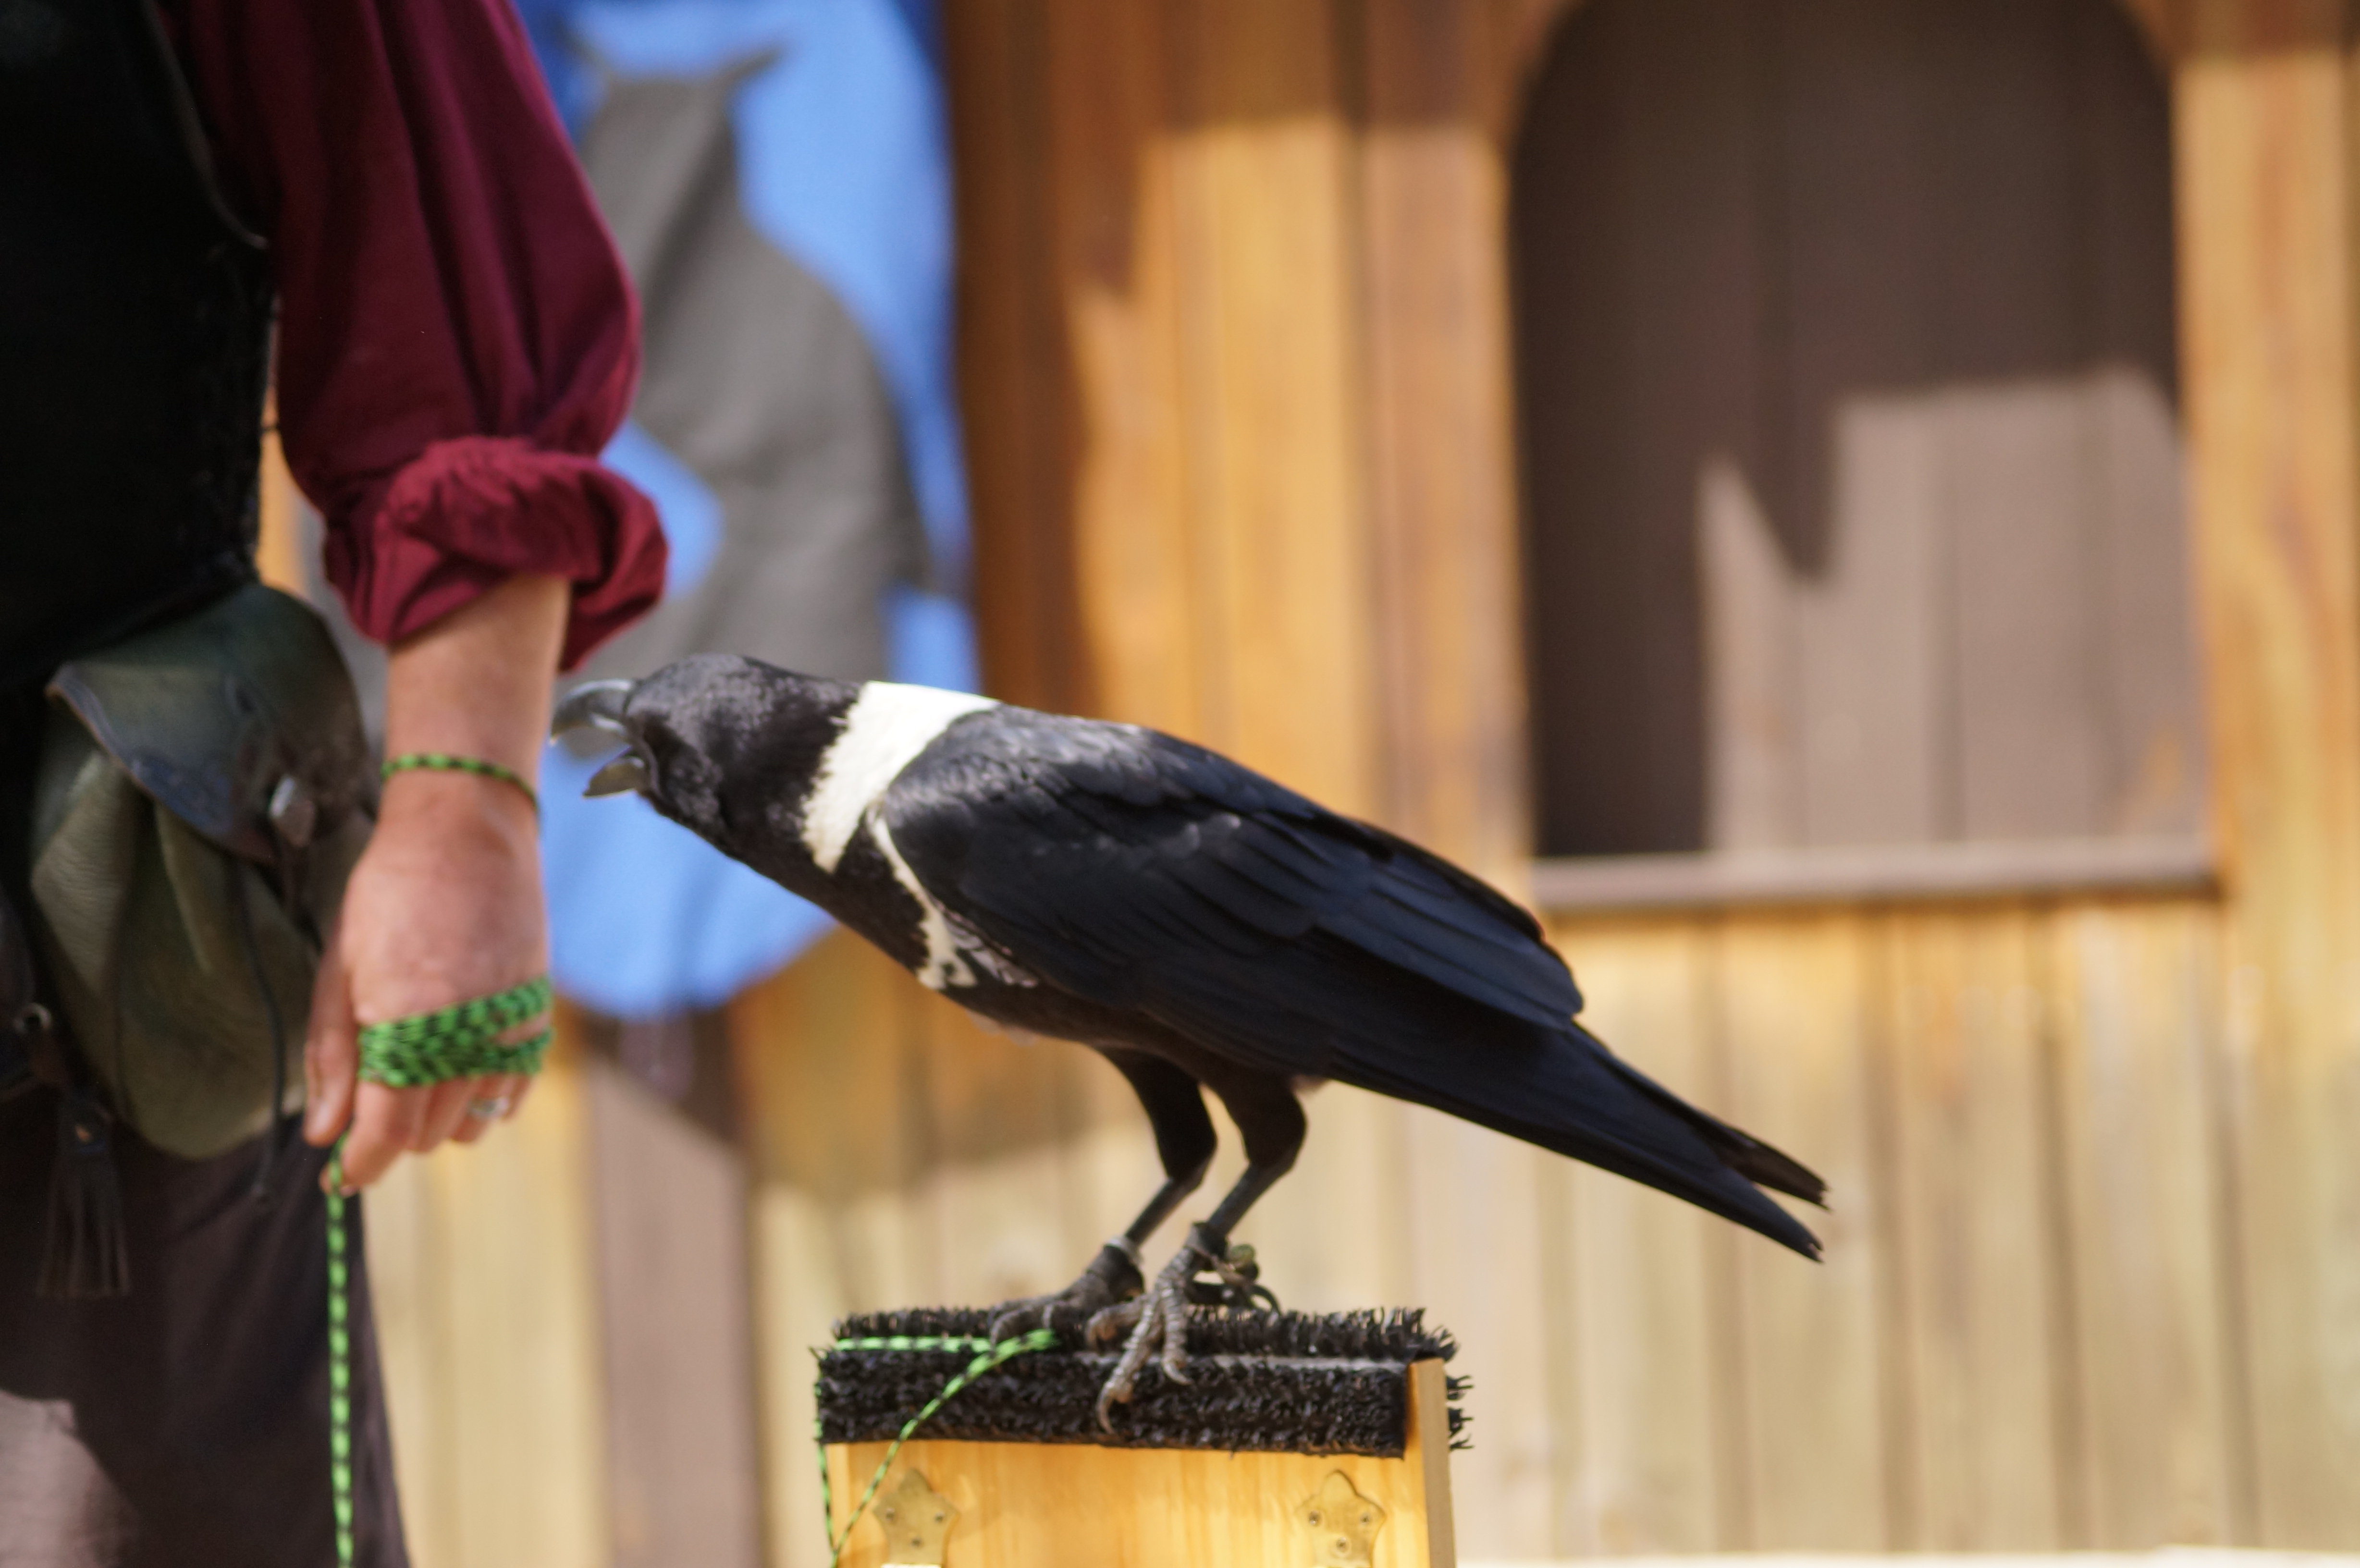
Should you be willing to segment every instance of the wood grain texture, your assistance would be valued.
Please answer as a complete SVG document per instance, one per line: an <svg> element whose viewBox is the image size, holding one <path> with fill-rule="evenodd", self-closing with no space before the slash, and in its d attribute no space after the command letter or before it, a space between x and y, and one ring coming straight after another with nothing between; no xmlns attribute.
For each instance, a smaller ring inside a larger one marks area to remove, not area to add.
<svg viewBox="0 0 2360 1568"><path fill-rule="evenodd" d="M609 1453L607 1493L614 1568L653 1568L685 1561L714 1568L753 1568L762 1560L745 1171L733 1142L659 1095L610 1059L593 1058L585 1065L593 1157L593 1196L604 1347L602 1373Z"/></svg>
<svg viewBox="0 0 2360 1568"><path fill-rule="evenodd" d="M401 1164L368 1198L370 1250L396 1454L412 1559L421 1568L483 1568L528 1562L561 1568L604 1568L611 1560L596 1280L589 1206L589 1130L582 1062L566 1014L561 1007L559 1040L524 1112L480 1145Z"/></svg>
<svg viewBox="0 0 2360 1568"><path fill-rule="evenodd" d="M2345 1147L2360 1115L2360 483L2355 483L2353 88L2344 6L2215 3L2191 7L2192 53L2177 72L2179 190L2198 568L2206 622L2219 825L2233 889L2226 964L2243 1022L2233 1034L2227 1107L2234 1143L2260 1540L2275 1546L2322 1546L2360 1541L2360 1258L2351 1242L2360 1175Z"/></svg>
<svg viewBox="0 0 2360 1568"><path fill-rule="evenodd" d="M1196 1568L1212 1563L1254 1568L1306 1568L1313 1563L1368 1562L1370 1568L1455 1568L1448 1479L1448 1425L1443 1411L1442 1363L1428 1361L1411 1368L1411 1436L1403 1458L1168 1450L1118 1450L1088 1446L912 1441L895 1459L893 1475L913 1468L958 1510L944 1559L963 1568ZM1328 1538L1298 1516L1335 1473L1386 1511L1368 1558L1337 1554ZM890 1445L880 1443L831 1445L826 1452L837 1530L843 1530ZM891 1563L882 1525L872 1515L854 1523L843 1559L845 1568L874 1568Z"/></svg>
<svg viewBox="0 0 2360 1568"><path fill-rule="evenodd" d="M1892 979L1884 1027L1895 1155L1890 1198L1899 1210L1902 1317L1885 1329L1898 1336L1907 1376L1911 1433L1905 1449L1913 1515L1896 1546L1919 1550L2033 1550L2070 1539L2079 1479L2060 1426L2062 1286L2050 1171L2043 1013L2032 919L2022 909L1973 917L1939 913L1894 917L1887 929Z"/></svg>
<svg viewBox="0 0 2360 1568"><path fill-rule="evenodd" d="M2064 1219L2071 1240L2071 1358L2087 1493L2086 1545L2121 1548L2241 1540L2252 1500L2237 1496L2235 1387L2227 1296L2234 1288L2215 1105L2221 1042L2219 925L2202 911L2180 906L2094 905L2057 915L2048 933L2050 1009L2055 1025Z"/></svg>
<svg viewBox="0 0 2360 1568"><path fill-rule="evenodd" d="M2058 887L2045 903L1584 918L1556 926L1614 1047L1832 1178L1828 1262L1815 1270L1655 1195L1342 1089L1314 1095L1305 1162L1246 1227L1291 1306L1425 1302L1470 1340L1477 1447L1459 1458L1466 1541L1504 1559L1639 1550L2138 1547L2181 1537L2348 1546L2342 1412L2351 1410L2345 1175L2333 1166L2351 926L2355 682L2344 458L2350 428L2339 239L2341 67L2240 53L2225 1L2185 21L2215 42L2180 75L2180 214L2192 265L2187 371L2219 755L2236 849L2223 896L2185 883L2115 898ZM1499 168L1463 125L1504 125L1519 39L1546 3L1097 6L1083 0L959 0L945 9L962 194L962 371L970 422L987 669L1001 695L1172 727L1491 867L1522 821L1505 693L1515 673L1498 549L1496 294L1474 232L1496 221ZM979 1300L1066 1276L1153 1183L1153 1153L1125 1089L1087 1053L977 1035L871 956L836 942L740 1008L740 1062L763 1110L754 1207L773 1559L812 1563L818 1504L806 1459L808 1349L850 1307ZM2022 455L2052 435L1946 406L1961 452ZM1947 458L1905 474L1864 447L1849 483L1942 493ZM2063 417L2100 449L2137 419L2099 391ZM2136 708L2146 667L2097 660L2118 709ZM2151 610L2155 581L2105 608L2112 627ZM2092 776L2145 754L2108 737ZM2070 662L2027 644L2027 681ZM2123 586L2122 549L2106 563L2062 562ZM2004 599L2015 561L1976 567Z"/></svg>
<svg viewBox="0 0 2360 1568"><path fill-rule="evenodd" d="M1450 0L1379 0L1362 18L1365 129L1359 143L1359 215L1379 692L1384 774L1381 811L1390 825L1511 887L1519 882L1529 850L1516 506L1503 233L1505 191L1499 155L1490 131L1503 96L1499 27L1484 10Z"/></svg>
<svg viewBox="0 0 2360 1568"><path fill-rule="evenodd" d="M1890 1521L1891 1468L1906 1451L1888 1440L1894 1400L1876 1347L1893 1260L1879 1249L1892 1192L1879 1168L1877 1122L1885 1115L1871 1057L1877 1045L1874 926L1858 913L1726 919L1713 931L1713 1002L1722 1090L1714 1108L1783 1149L1801 1151L1830 1188L1828 1212L1798 1211L1827 1247L1818 1269L1749 1237L1736 1238L1736 1289L1731 1306L1740 1346L1741 1379L1724 1393L1743 1430L1743 1450L1751 1527L1746 1545L1756 1550L1885 1551L1894 1545Z"/></svg>
<svg viewBox="0 0 2360 1568"><path fill-rule="evenodd" d="M1563 1323L1550 1342L1568 1363L1559 1372L1558 1548L1586 1555L1717 1551L1743 1544L1729 1443L1730 1302L1713 1267L1708 1216L1634 1183L1568 1162L1553 1161L1542 1180L1557 1190L1562 1230L1545 1236L1560 1282L1551 1293ZM1574 957L1590 1005L1585 1016L1608 1044L1676 1092L1709 1097L1710 1000L1706 939L1691 928L1669 922L1646 928L1562 928L1557 940Z"/></svg>

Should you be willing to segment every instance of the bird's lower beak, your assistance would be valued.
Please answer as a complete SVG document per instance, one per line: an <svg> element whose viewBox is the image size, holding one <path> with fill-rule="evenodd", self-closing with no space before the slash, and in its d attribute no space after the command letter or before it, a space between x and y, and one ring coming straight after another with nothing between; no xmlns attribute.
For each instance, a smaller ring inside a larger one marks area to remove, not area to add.
<svg viewBox="0 0 2360 1568"><path fill-rule="evenodd" d="M551 734L555 735L587 727L624 735L629 735L623 715L636 682L626 680L609 680L586 683L574 690L559 703L553 714Z"/></svg>
<svg viewBox="0 0 2360 1568"><path fill-rule="evenodd" d="M584 789L585 799L642 790L650 784L650 774L645 759L635 748L617 757L594 774Z"/></svg>

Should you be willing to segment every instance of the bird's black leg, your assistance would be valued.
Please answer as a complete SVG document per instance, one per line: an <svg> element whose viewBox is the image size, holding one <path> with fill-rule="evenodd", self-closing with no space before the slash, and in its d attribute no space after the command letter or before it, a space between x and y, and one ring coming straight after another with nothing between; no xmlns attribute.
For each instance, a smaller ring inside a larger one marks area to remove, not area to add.
<svg viewBox="0 0 2360 1568"><path fill-rule="evenodd" d="M1216 1147L1216 1134L1196 1080L1161 1057L1135 1052L1103 1051L1125 1075L1147 1112L1166 1180L1122 1234L1108 1242L1075 1282L1059 1292L1003 1303L992 1321L991 1337L1001 1339L1036 1326L1056 1327L1061 1313L1070 1320L1086 1319L1138 1292L1144 1281L1141 1250L1148 1237L1201 1184Z"/></svg>
<svg viewBox="0 0 2360 1568"><path fill-rule="evenodd" d="M1165 1375L1176 1382L1187 1382L1185 1338L1190 1283L1201 1273L1213 1271L1233 1285L1240 1281L1229 1263L1229 1235L1255 1202L1291 1169L1304 1140L1307 1124L1288 1080L1269 1075L1240 1073L1207 1081L1240 1129L1249 1166L1207 1219L1194 1225L1180 1250L1141 1297L1100 1309L1089 1323L1088 1337L1097 1342L1130 1331L1121 1356L1101 1389L1097 1407L1100 1425L1111 1432L1111 1406L1131 1400L1138 1374L1152 1357L1158 1360Z"/></svg>

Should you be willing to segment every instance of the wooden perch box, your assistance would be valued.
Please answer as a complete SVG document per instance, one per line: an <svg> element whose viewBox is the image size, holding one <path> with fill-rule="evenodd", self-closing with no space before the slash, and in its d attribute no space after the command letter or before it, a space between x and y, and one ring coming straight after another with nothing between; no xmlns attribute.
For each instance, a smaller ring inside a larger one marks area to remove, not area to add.
<svg viewBox="0 0 2360 1568"><path fill-rule="evenodd" d="M1268 1356L1196 1350L1196 1381L1183 1388L1146 1373L1132 1410L1141 1424L1107 1439L1096 1432L1086 1393L1112 1357L1054 1350L1008 1363L960 1395L893 1457L868 1512L853 1523L843 1568L930 1564L958 1568L1439 1568L1455 1563L1448 1467L1454 1421L1443 1359L1448 1337L1413 1334L1394 1337L1395 1360L1371 1344L1324 1343L1312 1353ZM839 1351L822 1357L821 1410L834 1533L844 1531L890 1447L877 1393L900 1401L937 1372L893 1357L848 1358ZM1292 1319L1297 1330L1340 1321ZM1022 1426L1028 1435L978 1435Z"/></svg>
<svg viewBox="0 0 2360 1568"><path fill-rule="evenodd" d="M1088 1444L912 1440L896 1457L876 1500L846 1545L842 1568L923 1563L971 1568L1203 1568L1209 1563L1251 1568L1449 1568L1454 1563L1443 1363L1430 1358L1407 1367L1410 1420L1401 1457L1102 1447ZM828 1445L832 1530L841 1531L890 1444L887 1441Z"/></svg>

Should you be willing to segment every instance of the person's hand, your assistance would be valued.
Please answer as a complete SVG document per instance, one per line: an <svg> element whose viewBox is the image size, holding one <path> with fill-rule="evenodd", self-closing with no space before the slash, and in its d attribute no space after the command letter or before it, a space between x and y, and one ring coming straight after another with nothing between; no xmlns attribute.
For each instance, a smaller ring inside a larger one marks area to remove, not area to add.
<svg viewBox="0 0 2360 1568"><path fill-rule="evenodd" d="M497 994L546 972L547 948L535 813L526 793L510 781L465 772L404 770L387 781L378 824L347 886L341 915L323 954L306 1043L306 1139L324 1147L350 1127L342 1165L348 1188L370 1185L404 1152L424 1152L447 1140L472 1142L517 1106L530 1080L503 1074L403 1090L357 1082L357 1026L387 1022ZM551 577L515 577L395 647L388 665L387 753L442 752L497 763L532 779L548 723L552 684L570 598L566 583ZM533 1020L508 1032L510 1043L536 1032Z"/></svg>
<svg viewBox="0 0 2360 1568"><path fill-rule="evenodd" d="M546 971L545 922L534 816L522 792L505 781L466 774L410 771L388 780L379 822L349 882L339 922L323 956L306 1044L307 1140L324 1146L351 1126L342 1161L345 1183L355 1190L369 1185L404 1152L425 1153L448 1139L471 1144L496 1121L513 1115L531 1080L519 1074L474 1077L403 1090L357 1080L356 1027L434 1010L508 988ZM533 1033L537 1020L510 1030L512 1039Z"/></svg>

